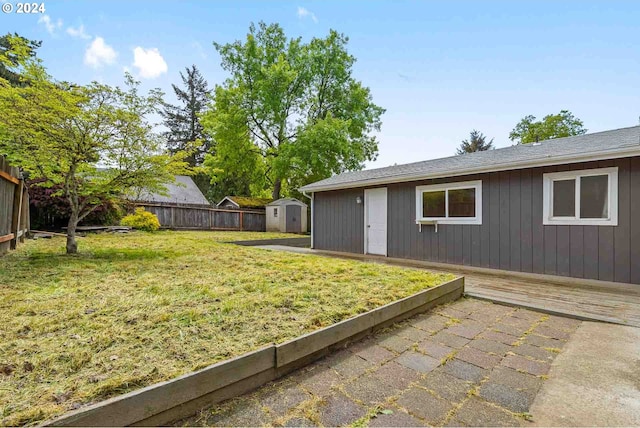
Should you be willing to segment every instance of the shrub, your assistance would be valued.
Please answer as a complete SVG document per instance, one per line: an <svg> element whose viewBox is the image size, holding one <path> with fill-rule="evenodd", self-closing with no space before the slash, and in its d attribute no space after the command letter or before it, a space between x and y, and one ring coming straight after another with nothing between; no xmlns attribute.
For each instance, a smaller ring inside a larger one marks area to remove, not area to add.
<svg viewBox="0 0 640 428"><path fill-rule="evenodd" d="M121 225L131 227L135 229L146 231L156 231L160 228L160 224L158 219L156 215L152 213L146 211L141 207L135 209L135 213L125 216L121 221Z"/></svg>

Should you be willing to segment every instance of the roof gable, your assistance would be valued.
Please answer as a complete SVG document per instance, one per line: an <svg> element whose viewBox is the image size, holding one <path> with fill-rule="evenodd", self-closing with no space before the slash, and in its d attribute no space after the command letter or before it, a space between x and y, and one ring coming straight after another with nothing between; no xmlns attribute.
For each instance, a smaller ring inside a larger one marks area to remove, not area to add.
<svg viewBox="0 0 640 428"><path fill-rule="evenodd" d="M171 183L167 185L167 195L163 195L156 193L151 194L147 193L143 193L138 199L139 202L162 203L184 204L195 205L211 205L192 179L190 176L177 175L175 183Z"/></svg>

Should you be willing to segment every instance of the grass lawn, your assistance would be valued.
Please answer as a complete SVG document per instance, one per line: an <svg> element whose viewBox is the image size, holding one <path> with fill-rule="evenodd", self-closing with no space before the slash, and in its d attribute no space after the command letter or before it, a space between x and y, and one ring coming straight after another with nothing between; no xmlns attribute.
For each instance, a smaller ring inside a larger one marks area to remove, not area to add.
<svg viewBox="0 0 640 428"><path fill-rule="evenodd" d="M281 234L219 232L163 232L152 234L138 232L126 235L93 235L79 239L80 255L64 256L64 238L30 241L0 260L0 425L34 424L85 404L123 393L186 373L273 342L281 342L374 308L453 278L405 268L256 249L228 244L223 241L277 237Z"/></svg>

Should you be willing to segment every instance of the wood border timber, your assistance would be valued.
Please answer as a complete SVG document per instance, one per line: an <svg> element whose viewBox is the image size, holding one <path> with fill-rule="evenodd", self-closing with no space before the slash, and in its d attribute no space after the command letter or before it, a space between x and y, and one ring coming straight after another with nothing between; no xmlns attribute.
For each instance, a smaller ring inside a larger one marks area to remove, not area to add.
<svg viewBox="0 0 640 428"><path fill-rule="evenodd" d="M271 345L235 358L217 363L206 368L71 412L51 421L45 422L43 426L152 426L165 425L171 422L191 415L202 408L248 392L303 366L325 355L348 342L357 340L375 331L441 304L457 300L464 292L464 276L453 280L341 322L278 345Z"/></svg>
<svg viewBox="0 0 640 428"><path fill-rule="evenodd" d="M16 178L1 170L0 171L0 178L2 178L12 183L17 185L20 184L20 180Z"/></svg>
<svg viewBox="0 0 640 428"><path fill-rule="evenodd" d="M0 243L1 243L13 240L15 237L16 236L12 233L6 235L0 236Z"/></svg>

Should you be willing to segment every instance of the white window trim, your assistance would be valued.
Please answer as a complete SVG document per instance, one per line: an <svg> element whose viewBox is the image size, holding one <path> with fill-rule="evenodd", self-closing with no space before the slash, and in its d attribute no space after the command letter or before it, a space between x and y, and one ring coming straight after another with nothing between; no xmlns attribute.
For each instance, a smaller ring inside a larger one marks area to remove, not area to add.
<svg viewBox="0 0 640 428"><path fill-rule="evenodd" d="M416 186L416 224L432 223L443 224L465 224L482 225L482 180L476 180L474 181L459 182L433 185ZM445 191L445 212L448 216L448 190L475 188L476 217L422 217L423 209L422 202L423 200L422 195L424 192Z"/></svg>
<svg viewBox="0 0 640 428"><path fill-rule="evenodd" d="M583 170L566 171L554 173L543 174L543 225L581 225L604 226L618 226L618 167L610 167L608 168L602 168ZM585 219L579 218L580 202L580 177L592 176L605 174L609 176L608 203L608 208L609 218L605 219ZM573 178L576 182L575 193L575 217L553 217L552 205L553 197L553 182L560 180L569 180Z"/></svg>

